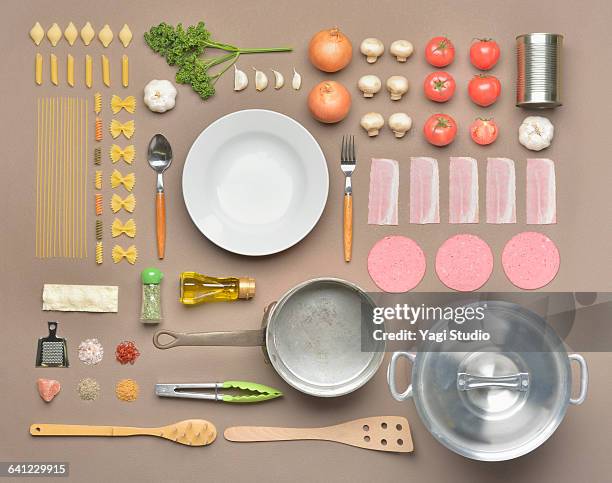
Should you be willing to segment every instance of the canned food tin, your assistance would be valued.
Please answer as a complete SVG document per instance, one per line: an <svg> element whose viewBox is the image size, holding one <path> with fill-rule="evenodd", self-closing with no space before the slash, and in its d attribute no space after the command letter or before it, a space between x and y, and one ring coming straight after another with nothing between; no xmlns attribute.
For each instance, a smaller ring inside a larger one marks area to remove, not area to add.
<svg viewBox="0 0 612 483"><path fill-rule="evenodd" d="M517 81L516 92L517 98L516 103L517 107L538 108L553 108L562 105L560 87L560 72L561 52L564 38L562 34L544 33L531 33L516 36L517 56Z"/></svg>

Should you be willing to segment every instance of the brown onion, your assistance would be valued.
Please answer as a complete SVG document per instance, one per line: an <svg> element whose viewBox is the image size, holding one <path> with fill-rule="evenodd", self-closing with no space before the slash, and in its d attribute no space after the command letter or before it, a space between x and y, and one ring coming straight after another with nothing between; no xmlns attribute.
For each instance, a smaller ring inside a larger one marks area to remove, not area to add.
<svg viewBox="0 0 612 483"><path fill-rule="evenodd" d="M316 85L309 94L308 99L308 106L314 118L323 123L335 123L341 121L348 115L351 105L351 96L348 90L341 84L335 81L327 80Z"/></svg>
<svg viewBox="0 0 612 483"><path fill-rule="evenodd" d="M314 35L309 44L309 57L312 64L317 68L325 72L336 72L342 69L348 65L352 58L352 46L350 41L336 26L334 28L320 31Z"/></svg>

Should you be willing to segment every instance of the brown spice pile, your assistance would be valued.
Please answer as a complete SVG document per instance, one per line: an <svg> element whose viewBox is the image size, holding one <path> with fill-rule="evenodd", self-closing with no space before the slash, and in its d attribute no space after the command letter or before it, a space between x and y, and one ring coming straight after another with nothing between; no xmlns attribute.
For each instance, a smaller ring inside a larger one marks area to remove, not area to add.
<svg viewBox="0 0 612 483"><path fill-rule="evenodd" d="M136 400L138 396L139 390L139 386L134 380L130 379L123 379L117 383L115 391L117 398L123 401L131 402Z"/></svg>

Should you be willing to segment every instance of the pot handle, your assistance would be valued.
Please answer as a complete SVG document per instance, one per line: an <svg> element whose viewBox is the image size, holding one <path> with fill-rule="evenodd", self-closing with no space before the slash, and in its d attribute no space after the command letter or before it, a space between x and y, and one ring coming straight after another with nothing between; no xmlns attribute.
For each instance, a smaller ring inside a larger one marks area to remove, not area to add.
<svg viewBox="0 0 612 483"><path fill-rule="evenodd" d="M578 354L569 354L568 357L570 361L576 361L580 367L580 390L579 394L577 398L570 398L568 403L575 405L580 405L585 401L587 393L588 383L588 369L586 361L582 355Z"/></svg>
<svg viewBox="0 0 612 483"><path fill-rule="evenodd" d="M249 330L229 331L211 332L189 333L176 332L168 330L160 330L155 333L153 337L153 344L159 349L167 349L180 346L238 346L242 347L257 346L263 346L265 342L265 329ZM166 343L160 342L160 337L165 335L173 339Z"/></svg>
<svg viewBox="0 0 612 483"><path fill-rule="evenodd" d="M404 401L412 396L413 392L412 387L410 383L403 393L399 393L396 386L395 377L397 361L401 358L405 358L414 364L416 357L416 353L402 352L394 352L388 367L387 374L387 380L391 394L396 401Z"/></svg>

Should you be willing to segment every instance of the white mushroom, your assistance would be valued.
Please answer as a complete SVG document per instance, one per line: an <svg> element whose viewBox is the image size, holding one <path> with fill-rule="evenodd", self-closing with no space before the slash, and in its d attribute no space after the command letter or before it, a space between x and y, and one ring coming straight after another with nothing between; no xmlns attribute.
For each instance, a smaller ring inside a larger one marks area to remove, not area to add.
<svg viewBox="0 0 612 483"><path fill-rule="evenodd" d="M275 81L274 88L277 90L283 87L284 85L284 76L279 72L273 69L270 70L274 73Z"/></svg>
<svg viewBox="0 0 612 483"><path fill-rule="evenodd" d="M244 71L240 70L234 65L235 70L234 85L234 91L240 91L244 89L248 86L248 77Z"/></svg>
<svg viewBox="0 0 612 483"><path fill-rule="evenodd" d="M292 87L294 90L298 90L301 88L302 78L300 74L294 68L294 72L292 80Z"/></svg>
<svg viewBox="0 0 612 483"><path fill-rule="evenodd" d="M253 69L255 72L255 86L257 91L263 91L268 85L268 79L265 73L256 69L254 66Z"/></svg>
<svg viewBox="0 0 612 483"><path fill-rule="evenodd" d="M362 41L360 48L361 53L366 56L367 63L374 63L384 52L384 46L381 40L374 38L367 38Z"/></svg>
<svg viewBox="0 0 612 483"><path fill-rule="evenodd" d="M398 62L406 62L407 58L411 56L414 50L414 47L412 43L406 40L397 40L391 43L390 49L390 53L395 56Z"/></svg>
<svg viewBox="0 0 612 483"><path fill-rule="evenodd" d="M389 90L391 100L400 100L404 94L408 91L409 87L409 83L406 77L402 76L392 76L387 79L386 84L388 92Z"/></svg>
<svg viewBox="0 0 612 483"><path fill-rule="evenodd" d="M405 113L402 112L398 113L394 113L389 117L388 122L389 127L393 132L396 138L401 138L411 129L412 125L412 118Z"/></svg>
<svg viewBox="0 0 612 483"><path fill-rule="evenodd" d="M374 75L365 75L360 78L358 82L358 88L363 92L363 96L367 98L371 98L372 97L381 90L382 84L381 80L378 76Z"/></svg>
<svg viewBox="0 0 612 483"><path fill-rule="evenodd" d="M361 127L367 131L369 137L373 137L378 135L380 130L384 125L384 120L383 116L379 113L371 112L364 115L361 119L360 123Z"/></svg>

